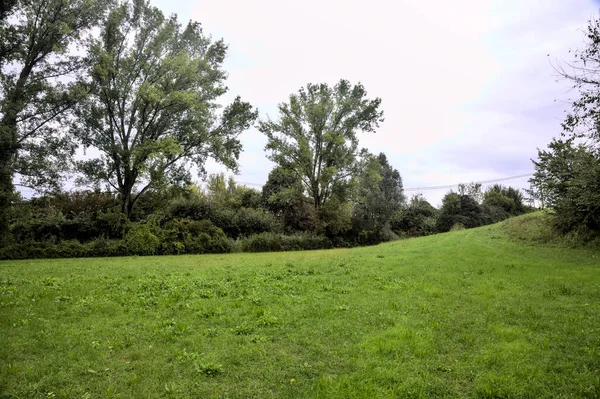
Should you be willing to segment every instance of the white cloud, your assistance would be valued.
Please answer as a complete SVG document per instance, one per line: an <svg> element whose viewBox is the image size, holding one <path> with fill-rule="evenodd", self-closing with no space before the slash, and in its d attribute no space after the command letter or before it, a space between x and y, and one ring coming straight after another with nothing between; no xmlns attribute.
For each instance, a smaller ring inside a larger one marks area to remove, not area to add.
<svg viewBox="0 0 600 399"><path fill-rule="evenodd" d="M175 3L162 0L154 4L170 11L179 11L182 21L190 18L200 21L208 33L229 43L230 51L226 66L231 97L238 94L258 107L262 116L276 117L276 105L308 82L327 82L333 84L341 78L362 82L371 96L381 97L386 120L376 134L362 136L361 143L373 152L384 151L394 166L400 170L406 187L450 184L474 180L484 180L528 172L529 159L554 136L558 134L565 104L559 101L567 99L565 82L559 83L548 59L568 59L567 49L582 45L582 28L597 9L590 0L508 0L410 1L306 0L302 2L222 0L218 2L186 1ZM239 180L260 183L265 181L271 166L263 150L265 139L253 129L243 135L244 150ZM423 192L435 204L443 192ZM525 187L526 178L513 183ZM219 170L218 166L211 164L209 170Z"/></svg>

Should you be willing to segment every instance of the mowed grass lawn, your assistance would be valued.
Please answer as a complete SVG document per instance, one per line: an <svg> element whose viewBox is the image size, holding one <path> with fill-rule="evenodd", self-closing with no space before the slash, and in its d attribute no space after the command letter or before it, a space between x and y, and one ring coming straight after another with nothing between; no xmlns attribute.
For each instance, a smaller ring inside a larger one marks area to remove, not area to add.
<svg viewBox="0 0 600 399"><path fill-rule="evenodd" d="M508 239L501 224L474 229L356 249L307 252L195 256L16 261L0 263L0 398L346 398L355 397L600 398L600 252L530 245Z"/></svg>

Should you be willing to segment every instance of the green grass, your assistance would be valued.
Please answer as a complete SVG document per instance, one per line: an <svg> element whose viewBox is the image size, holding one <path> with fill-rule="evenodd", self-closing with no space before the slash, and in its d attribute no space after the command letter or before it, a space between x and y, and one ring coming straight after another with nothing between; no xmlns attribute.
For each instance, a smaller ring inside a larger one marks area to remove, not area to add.
<svg viewBox="0 0 600 399"><path fill-rule="evenodd" d="M0 262L0 398L52 398L344 398L355 397L590 398L600 398L600 252L591 250L535 245L508 238L508 228L496 225L359 249L287 253L22 261Z"/></svg>

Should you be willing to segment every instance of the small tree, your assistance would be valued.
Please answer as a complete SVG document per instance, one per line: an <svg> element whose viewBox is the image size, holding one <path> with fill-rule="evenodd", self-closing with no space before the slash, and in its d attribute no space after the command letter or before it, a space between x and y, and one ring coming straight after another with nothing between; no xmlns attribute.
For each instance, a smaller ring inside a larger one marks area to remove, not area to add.
<svg viewBox="0 0 600 399"><path fill-rule="evenodd" d="M545 204L555 210L554 216L559 228L564 231L569 231L581 226L593 230L600 230L600 160L594 152L582 145L575 145L572 140L553 140L548 146L548 150L538 151L538 160L534 162L536 171L532 180L538 189L544 193Z"/></svg>
<svg viewBox="0 0 600 399"><path fill-rule="evenodd" d="M309 84L297 93L290 95L289 103L279 104L279 117L277 121L268 120L259 122L259 130L266 135L268 142L265 149L272 153L269 158L278 165L294 172L301 180L317 213L335 192L340 193L350 177L357 173L358 139L357 132L373 132L383 120L383 112L379 110L381 99L368 100L365 88L360 84L352 86L347 80L341 80L336 86L330 87L326 84Z"/></svg>
<svg viewBox="0 0 600 399"><path fill-rule="evenodd" d="M136 200L147 190L175 182L189 183L191 177L189 171L190 164L196 165L201 174L207 158L213 158L235 171L241 148L238 135L252 124L258 115L251 106L238 98L219 115L217 99L228 91L224 84L226 74L221 68L226 52L226 46L221 40L213 42L204 35L199 24L191 21L184 29L178 22L176 16L166 17L157 9L144 0L130 0L115 6L104 21L100 37L92 42L89 49L92 65L89 72L93 79L93 91L88 100L78 108L78 119L73 130L83 145L97 149L101 155L78 164L78 169L84 175L80 182L95 185L105 183L121 195L123 212L129 217Z"/></svg>

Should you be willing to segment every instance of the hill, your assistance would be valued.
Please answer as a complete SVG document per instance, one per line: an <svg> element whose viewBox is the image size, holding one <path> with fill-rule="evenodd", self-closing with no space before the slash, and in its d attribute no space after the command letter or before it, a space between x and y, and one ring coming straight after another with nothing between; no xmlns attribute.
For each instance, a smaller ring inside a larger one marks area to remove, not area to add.
<svg viewBox="0 0 600 399"><path fill-rule="evenodd" d="M559 245L542 245L515 239L520 231L530 231L543 215L536 215L495 225L355 249L284 253L18 261L0 261L0 397L79 398L225 397L229 398L456 397L491 398L600 397L600 253L590 249L574 249Z"/></svg>

